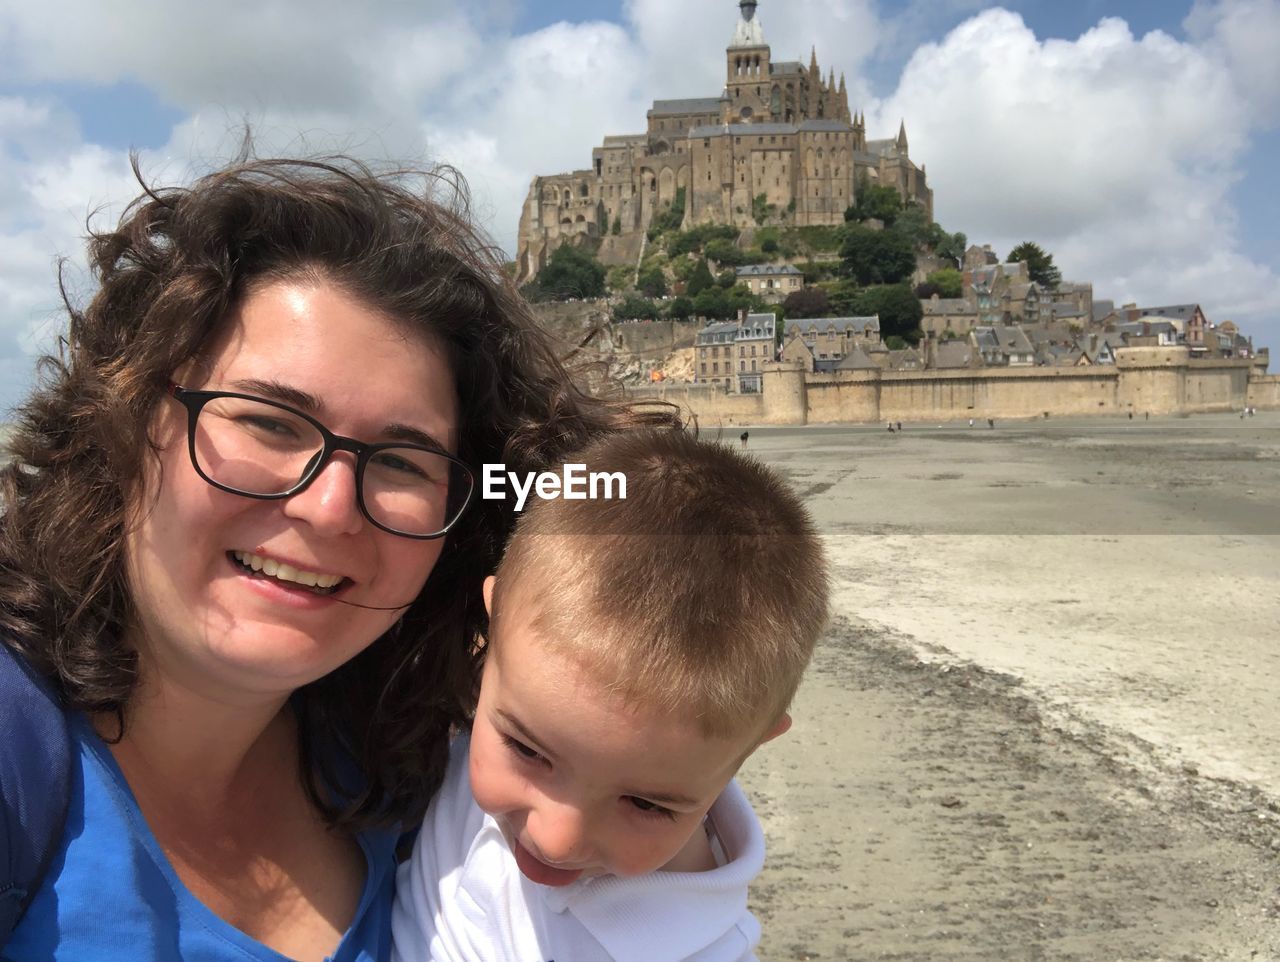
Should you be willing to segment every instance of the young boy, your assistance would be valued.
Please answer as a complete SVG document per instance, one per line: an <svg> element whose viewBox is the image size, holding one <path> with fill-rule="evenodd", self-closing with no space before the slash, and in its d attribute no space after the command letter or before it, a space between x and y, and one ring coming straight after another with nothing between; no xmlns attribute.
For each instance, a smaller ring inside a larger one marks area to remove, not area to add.
<svg viewBox="0 0 1280 962"><path fill-rule="evenodd" d="M769 469L739 453L671 431L645 431L605 437L576 456L591 471L621 472L626 477L626 499L540 501L526 510L484 595L491 621L478 704L470 734L456 739L444 785L433 801L410 859L399 870L393 922L393 958L410 962L592 962L598 960L665 962L752 959L760 928L746 908L747 886L763 865L763 834L733 776L756 747L788 730L788 707L827 615L827 578L820 545L798 497Z"/></svg>

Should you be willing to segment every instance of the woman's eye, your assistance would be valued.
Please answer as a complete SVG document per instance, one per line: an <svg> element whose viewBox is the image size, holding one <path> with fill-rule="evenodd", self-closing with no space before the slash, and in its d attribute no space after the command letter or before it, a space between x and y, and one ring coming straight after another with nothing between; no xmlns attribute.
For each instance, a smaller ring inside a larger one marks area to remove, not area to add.
<svg viewBox="0 0 1280 962"><path fill-rule="evenodd" d="M277 419L261 416L248 416L243 419L244 424L262 433L285 436L294 436L296 432L291 425Z"/></svg>

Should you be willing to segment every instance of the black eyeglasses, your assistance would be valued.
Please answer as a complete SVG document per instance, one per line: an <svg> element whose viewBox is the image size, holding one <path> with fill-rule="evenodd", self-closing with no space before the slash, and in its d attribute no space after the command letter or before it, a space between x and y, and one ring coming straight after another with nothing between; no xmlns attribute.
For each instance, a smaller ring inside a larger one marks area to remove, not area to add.
<svg viewBox="0 0 1280 962"><path fill-rule="evenodd" d="M462 461L436 448L399 442L370 444L334 434L313 417L288 406L256 396L229 392L188 390L170 382L169 394L188 409L189 452L194 469L208 484L230 493L265 500L283 499L299 493L311 483L338 450L356 455L356 500L362 515L378 528L407 538L430 539L445 535L465 511L474 491L474 475Z"/></svg>

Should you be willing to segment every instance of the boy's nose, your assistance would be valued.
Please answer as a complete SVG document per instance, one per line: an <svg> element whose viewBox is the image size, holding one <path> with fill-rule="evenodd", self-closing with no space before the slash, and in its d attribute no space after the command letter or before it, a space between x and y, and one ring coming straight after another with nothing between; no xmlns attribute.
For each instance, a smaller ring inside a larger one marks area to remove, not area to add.
<svg viewBox="0 0 1280 962"><path fill-rule="evenodd" d="M588 849L586 819L582 811L573 806L554 803L549 803L530 813L526 824L530 840L537 849L534 854L542 860L558 867L582 867Z"/></svg>

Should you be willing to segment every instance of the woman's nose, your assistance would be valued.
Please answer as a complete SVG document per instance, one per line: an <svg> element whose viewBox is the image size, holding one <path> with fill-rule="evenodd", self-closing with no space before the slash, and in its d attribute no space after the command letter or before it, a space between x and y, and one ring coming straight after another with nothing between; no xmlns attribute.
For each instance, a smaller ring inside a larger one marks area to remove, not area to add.
<svg viewBox="0 0 1280 962"><path fill-rule="evenodd" d="M357 502L356 463L353 456L345 452L336 452L303 491L284 499L284 513L289 517L305 521L319 533L327 535L354 534L362 528L364 519Z"/></svg>

